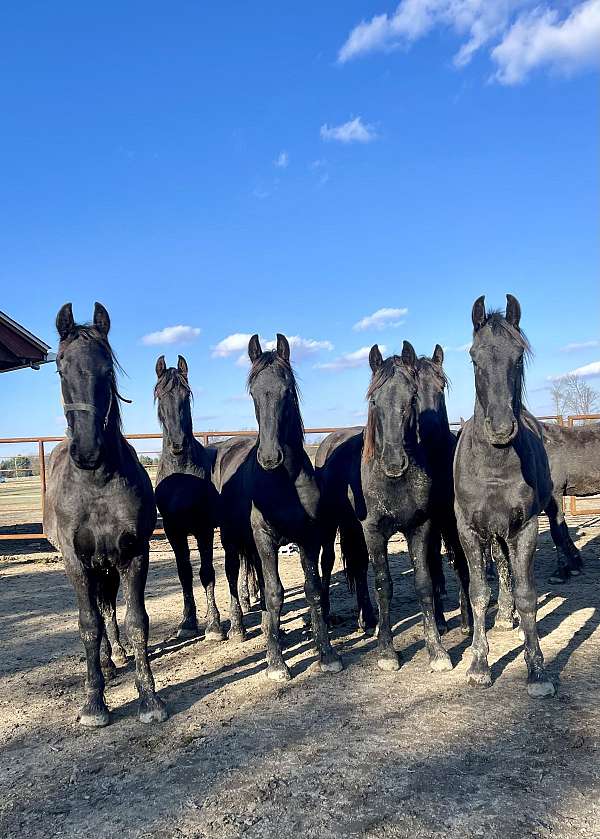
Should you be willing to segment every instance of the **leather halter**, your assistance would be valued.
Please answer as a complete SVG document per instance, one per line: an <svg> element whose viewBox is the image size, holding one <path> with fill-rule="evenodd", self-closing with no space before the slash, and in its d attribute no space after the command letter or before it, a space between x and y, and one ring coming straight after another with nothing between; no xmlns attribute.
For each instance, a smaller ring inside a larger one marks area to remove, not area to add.
<svg viewBox="0 0 600 839"><path fill-rule="evenodd" d="M65 414L72 411L82 411L95 414L98 413L97 407L91 403L81 402L74 402L72 403L64 403L63 407ZM108 408L103 423L103 429L106 430L108 423L109 415L112 407L113 397L113 390L111 387L110 391ZM71 429L67 428L67 436L71 437Z"/></svg>

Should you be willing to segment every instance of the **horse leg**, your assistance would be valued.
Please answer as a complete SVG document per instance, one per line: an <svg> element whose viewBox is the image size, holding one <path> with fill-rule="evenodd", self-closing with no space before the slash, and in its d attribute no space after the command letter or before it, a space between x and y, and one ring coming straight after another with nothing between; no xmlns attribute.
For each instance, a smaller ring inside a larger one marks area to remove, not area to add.
<svg viewBox="0 0 600 839"><path fill-rule="evenodd" d="M238 587L239 599L243 613L246 614L250 611L251 607L250 601L249 580L250 569L247 561L244 556L240 561L240 566L238 582Z"/></svg>
<svg viewBox="0 0 600 839"><path fill-rule="evenodd" d="M457 578L459 593L459 603L461 615L461 631L462 635L468 635L472 632L473 624L473 615L469 598L469 576L468 565L458 534L454 513L447 515L443 525L442 534L448 557Z"/></svg>
<svg viewBox="0 0 600 839"><path fill-rule="evenodd" d="M368 583L368 574L369 556L362 528L358 522L353 521L344 523L340 527L340 536L342 555L344 559L348 578L355 587L358 612L358 627L368 636L374 635L377 625L377 621L370 597Z"/></svg>
<svg viewBox="0 0 600 839"><path fill-rule="evenodd" d="M414 570L415 588L422 609L424 636L429 656L429 660L431 669L438 672L452 670L452 664L449 656L442 644L435 618L434 605L434 590L430 570L429 562L433 548L439 556L439 534L433 527L430 520L406 534L409 550Z"/></svg>
<svg viewBox="0 0 600 839"><path fill-rule="evenodd" d="M499 542L495 557L498 574L499 587L498 588L498 608L494 623L494 629L504 631L512 631L514 627L514 613L515 607L511 574L509 559L507 548L503 542Z"/></svg>
<svg viewBox="0 0 600 839"><path fill-rule="evenodd" d="M87 669L87 675L85 685L86 701L78 716L79 723L88 727L103 727L109 724L109 712L104 699L105 680L102 672L100 660L100 651L103 628L103 620L98 607L95 580L83 568L78 558L65 557L65 566L77 598L79 613L79 630L81 639L85 649Z"/></svg>
<svg viewBox="0 0 600 839"><path fill-rule="evenodd" d="M484 545L476 534L466 525L461 526L459 521L458 527L461 543L468 562L469 576L469 596L473 612L473 635L472 644L470 649L472 660L467 672L467 680L470 685L487 687L491 685L491 674L487 658L489 650L486 634L485 621L490 599L490 588L486 572L486 553Z"/></svg>
<svg viewBox="0 0 600 839"><path fill-rule="evenodd" d="M126 603L126 628L128 637L133 647L136 666L136 685L140 698L138 714L139 720L144 723L162 722L167 719L168 714L164 703L156 693L154 680L149 664L147 647L148 643L149 621L144 602L144 593L147 576L149 556L147 547L144 554L134 557L123 572Z"/></svg>
<svg viewBox="0 0 600 839"><path fill-rule="evenodd" d="M378 637L377 664L379 668L385 671L397 671L400 666L400 657L394 648L391 628L390 613L390 607L393 591L393 586L389 568L387 550L388 536L379 532L376 525L368 523L363 524L365 540L370 560L373 562L374 570L376 596L379 614L378 627Z"/></svg>
<svg viewBox="0 0 600 839"><path fill-rule="evenodd" d="M323 618L327 625L331 626L330 586L332 573L335 561L335 541L336 529L327 528L323 528L321 539L321 555L322 593L321 598Z"/></svg>
<svg viewBox="0 0 600 839"><path fill-rule="evenodd" d="M555 695L555 687L545 669L543 655L540 647L536 624L537 600L534 573L534 558L538 532L538 522L537 517L530 520L520 532L507 541L514 582L515 603L520 617L520 624L525 636L525 659L528 671L527 692L532 697L538 698Z"/></svg>
<svg viewBox="0 0 600 839"><path fill-rule="evenodd" d="M195 600L193 590L193 572L190 557L187 533L171 524L164 522L165 532L175 555L177 570L183 594L183 611L182 620L177 629L177 637L181 639L195 637L198 633L198 627Z"/></svg>
<svg viewBox="0 0 600 839"><path fill-rule="evenodd" d="M445 618L444 607L444 598L447 593L441 553L441 534L438 528L432 528L428 551L428 556L427 563L433 587L433 599L435 620L439 636L448 632L448 626Z"/></svg>
<svg viewBox="0 0 600 839"><path fill-rule="evenodd" d="M552 539L556 547L557 557L557 567L548 580L554 584L564 583L572 573L575 577L580 574L583 566L581 555L571 538L565 521L562 506L563 494L559 492L553 495L545 511L548 516Z"/></svg>
<svg viewBox="0 0 600 839"><path fill-rule="evenodd" d="M278 543L260 514L253 506L251 518L253 531L256 545L260 558L264 583L264 596L266 609L262 616L262 628L266 639L267 655L267 677L275 681L285 681L290 679L291 675L282 655L280 639L280 617L284 593L278 570Z"/></svg>
<svg viewBox="0 0 600 839"><path fill-rule="evenodd" d="M327 672L340 672L343 668L341 658L331 645L327 623L324 616L322 601L323 591L318 571L319 547L319 540L313 539L299 545L301 561L305 580L305 595L310 609L312 630L316 646L319 654L321 670Z"/></svg>
<svg viewBox="0 0 600 839"><path fill-rule="evenodd" d="M213 544L214 532L212 527L198 533L196 537L200 556L200 578L206 594L207 604L207 622L205 630L205 640L214 640L221 641L226 639L221 626L220 615L216 603L214 590L215 586L215 574L213 560Z"/></svg>
<svg viewBox="0 0 600 839"><path fill-rule="evenodd" d="M105 629L101 651L106 648L109 656L116 665L124 666L127 661L125 650L120 641L120 633L116 617L116 603L120 580L117 568L109 568L103 576L101 589L99 591L99 605L104 621Z"/></svg>
<svg viewBox="0 0 600 839"><path fill-rule="evenodd" d="M240 574L240 558L237 548L223 541L223 546L225 553L225 570L230 593L230 628L228 634L228 640L246 640L246 633L243 620L243 614L239 599L238 588L238 581Z"/></svg>

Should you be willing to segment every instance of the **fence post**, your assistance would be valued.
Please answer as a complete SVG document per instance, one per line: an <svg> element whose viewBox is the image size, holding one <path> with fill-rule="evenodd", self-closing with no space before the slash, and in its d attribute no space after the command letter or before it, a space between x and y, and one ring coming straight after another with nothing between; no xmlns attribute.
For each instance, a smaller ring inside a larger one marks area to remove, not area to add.
<svg viewBox="0 0 600 839"><path fill-rule="evenodd" d="M45 509L46 481L45 452L44 448L44 444L41 439L38 444L41 491L42 523L44 519Z"/></svg>

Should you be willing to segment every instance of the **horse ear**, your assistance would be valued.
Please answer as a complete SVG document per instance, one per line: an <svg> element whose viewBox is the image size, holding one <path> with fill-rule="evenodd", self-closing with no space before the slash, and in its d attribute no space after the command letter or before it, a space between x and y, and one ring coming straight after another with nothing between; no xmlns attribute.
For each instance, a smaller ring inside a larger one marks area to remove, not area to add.
<svg viewBox="0 0 600 839"><path fill-rule="evenodd" d="M63 340L69 336L74 329L75 325L72 309L72 303L67 303L62 306L57 315L56 320L56 327L61 340Z"/></svg>
<svg viewBox="0 0 600 839"><path fill-rule="evenodd" d="M95 302L94 317L93 321L94 325L103 337L107 336L110 329L110 317L105 307L101 303Z"/></svg>
<svg viewBox="0 0 600 839"><path fill-rule="evenodd" d="M432 358L433 362L439 365L443 365L444 358L444 354L443 349L439 344L436 344L433 353Z"/></svg>
<svg viewBox="0 0 600 839"><path fill-rule="evenodd" d="M248 354L251 362L254 363L262 354L262 350L259 339L258 335L254 334L250 339L248 346Z"/></svg>
<svg viewBox="0 0 600 839"><path fill-rule="evenodd" d="M183 356L179 355L178 358L178 369L181 374L187 379L188 375L188 365L186 360Z"/></svg>
<svg viewBox="0 0 600 839"><path fill-rule="evenodd" d="M156 363L156 367L155 367L157 378L160 379L164 374L167 368L164 355L161 355L158 359Z"/></svg>
<svg viewBox="0 0 600 839"><path fill-rule="evenodd" d="M485 296L481 295L475 302L472 309L472 322L475 331L478 331L483 325L486 319L485 300Z"/></svg>
<svg viewBox="0 0 600 839"><path fill-rule="evenodd" d="M409 367L415 367L417 358L415 350L411 343L405 340L404 339L402 350L401 357L404 364Z"/></svg>
<svg viewBox="0 0 600 839"><path fill-rule="evenodd" d="M505 317L508 322L517 329L519 329L519 324L521 316L521 308L518 299L510 294L506 294L507 303Z"/></svg>
<svg viewBox="0 0 600 839"><path fill-rule="evenodd" d="M382 366L384 362L383 357L377 344L372 346L372 347L369 353L369 362L372 372L374 373Z"/></svg>
<svg viewBox="0 0 600 839"><path fill-rule="evenodd" d="M283 358L287 362L289 362L290 356L290 346L288 340L284 334L277 333L277 342L276 347L278 355Z"/></svg>

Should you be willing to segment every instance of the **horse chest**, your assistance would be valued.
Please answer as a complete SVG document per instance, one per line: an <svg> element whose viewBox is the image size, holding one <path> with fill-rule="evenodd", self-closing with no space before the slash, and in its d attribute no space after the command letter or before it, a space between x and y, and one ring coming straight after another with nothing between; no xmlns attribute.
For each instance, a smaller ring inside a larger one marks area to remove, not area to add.
<svg viewBox="0 0 600 839"><path fill-rule="evenodd" d="M482 538L487 541L496 535L505 539L517 533L531 516L534 498L534 492L525 485L517 487L509 482L494 479L483 483L479 486L474 486L470 495L470 513L468 517L472 529Z"/></svg>
<svg viewBox="0 0 600 839"><path fill-rule="evenodd" d="M132 502L131 493L114 484L109 491L94 491L79 495L68 505L64 503L57 508L59 527L62 534L61 547L68 550L72 546L75 553L85 566L102 567L125 564L142 549L138 531L139 505Z"/></svg>
<svg viewBox="0 0 600 839"><path fill-rule="evenodd" d="M394 480L384 478L374 473L368 483L365 495L368 518L373 519L385 520L399 530L403 531L419 524L426 520L429 508L431 489L431 483L426 474L420 470L415 469L408 472L403 478Z"/></svg>

